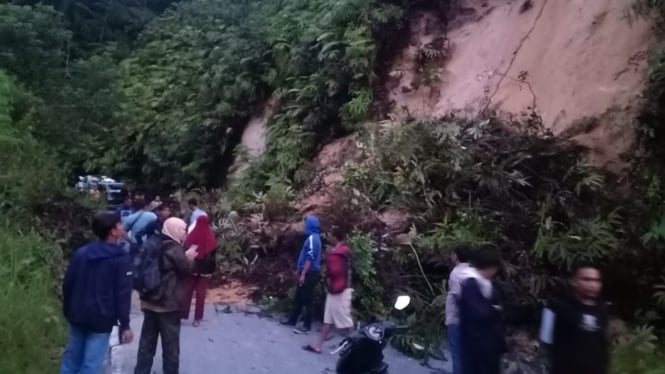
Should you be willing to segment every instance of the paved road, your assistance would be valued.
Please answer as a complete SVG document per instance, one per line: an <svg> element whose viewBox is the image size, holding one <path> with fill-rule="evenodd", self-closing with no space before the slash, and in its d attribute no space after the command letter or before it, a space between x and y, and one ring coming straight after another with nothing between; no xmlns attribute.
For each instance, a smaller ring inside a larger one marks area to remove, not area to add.
<svg viewBox="0 0 665 374"><path fill-rule="evenodd" d="M318 355L303 351L301 347L315 338L313 332L308 336L300 336L293 334L291 330L278 324L274 319L241 312L227 313L216 311L215 305L207 305L203 323L197 328L192 327L190 322L183 323L181 334L181 374L255 374L307 374L334 373L336 357L326 353ZM421 366L417 360L410 359L389 347L385 351L391 374L420 374L443 373ZM124 372L131 373L135 364L137 347L143 315L135 309L132 313L132 326L135 332L135 339L133 343L124 347L122 353ZM159 347L153 367L153 373L162 374L161 365L161 351ZM327 342L327 347L333 347L339 341L338 337ZM444 363L437 361L432 361L434 367L441 367ZM115 350L113 356L117 358Z"/></svg>

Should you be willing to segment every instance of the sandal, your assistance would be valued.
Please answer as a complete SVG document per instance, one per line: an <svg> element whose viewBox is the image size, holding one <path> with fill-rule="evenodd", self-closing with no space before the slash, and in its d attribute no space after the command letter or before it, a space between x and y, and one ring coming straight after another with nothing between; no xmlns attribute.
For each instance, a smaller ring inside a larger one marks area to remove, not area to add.
<svg viewBox="0 0 665 374"><path fill-rule="evenodd" d="M304 346L303 345L303 350L314 353L319 354L323 353L322 352L321 350L317 350L309 344Z"/></svg>
<svg viewBox="0 0 665 374"><path fill-rule="evenodd" d="M197 320L195 320L192 325L195 327L198 327L200 325L201 321Z"/></svg>

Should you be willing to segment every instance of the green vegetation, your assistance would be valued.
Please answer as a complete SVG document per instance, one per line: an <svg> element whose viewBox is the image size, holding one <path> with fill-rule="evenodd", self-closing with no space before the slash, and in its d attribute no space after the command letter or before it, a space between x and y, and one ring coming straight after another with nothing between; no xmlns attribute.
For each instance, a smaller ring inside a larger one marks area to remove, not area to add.
<svg viewBox="0 0 665 374"><path fill-rule="evenodd" d="M63 339L53 277L60 268L60 249L71 251L87 223L76 201L66 196L65 181L80 172L104 172L153 189L230 188L223 200L211 193L224 248L218 263L228 272L256 280L256 274L275 274L269 292L282 293L292 282L283 270L299 240L287 238L269 224L291 219L295 200L316 176L308 161L325 141L363 129L362 122L384 115L375 112L378 78L415 9L436 8L445 19L451 4L422 0L255 0L47 1L17 0L0 3L0 239L0 271L9 281L0 286L0 293L13 308L0 318L0 326L11 346L3 346L2 372L52 372L50 359ZM507 271L501 287L511 306L509 321L533 321L546 294L561 284L561 276L575 260L588 259L606 266L608 296L622 318L637 325L650 325L622 338L615 351L615 373L658 372L656 337L661 339L665 330L665 203L663 133L665 90L665 9L661 0L638 0L632 10L634 16L654 16L658 27L652 53L639 145L631 172L623 181L583 162L584 150L543 130L536 115L515 123L502 123L491 117L464 121L448 119L413 119L393 127L375 127L360 138L365 155L345 169L345 186L333 192L333 203L324 214L329 224L343 224L355 232L349 240L356 253L357 310L362 317L383 314L392 297L403 291L414 296L414 305L401 316L415 327L396 342L404 349L420 356L440 340L448 250L454 242L494 243L503 251ZM251 162L245 177L230 184L226 177L248 118L268 101L275 104L269 122L266 154ZM435 67L451 53L446 40L438 39L419 50L413 86L428 85L440 79ZM399 240L384 244L375 213L385 208L398 209L409 217L410 231ZM62 244L63 249L45 245L45 237ZM232 204L243 219L227 214ZM38 336L40 344L26 345Z"/></svg>
<svg viewBox="0 0 665 374"><path fill-rule="evenodd" d="M62 260L59 248L46 242L36 234L20 233L6 229L0 229L0 271L3 281L0 287L0 301L4 307L0 319L0 332L3 338L0 344L0 371L8 373L18 373L35 374L56 372L59 362L58 348L64 341L64 325L61 315L61 308L54 289L54 268L61 265Z"/></svg>

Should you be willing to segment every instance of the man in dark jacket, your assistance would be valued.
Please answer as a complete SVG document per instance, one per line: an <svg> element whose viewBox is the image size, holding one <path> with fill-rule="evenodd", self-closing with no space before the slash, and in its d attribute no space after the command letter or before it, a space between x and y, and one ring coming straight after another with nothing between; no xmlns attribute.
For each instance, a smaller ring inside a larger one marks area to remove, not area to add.
<svg viewBox="0 0 665 374"><path fill-rule="evenodd" d="M298 287L296 291L294 303L288 319L281 323L285 325L295 326L301 313L304 308L303 319L303 327L294 329L295 333L306 334L311 329L312 317L312 306L311 304L314 290L320 279L321 246L320 231L320 224L318 218L314 216L307 216L305 220L305 231L306 239L301 249L297 264Z"/></svg>
<svg viewBox="0 0 665 374"><path fill-rule="evenodd" d="M462 365L461 369L463 374L499 374L501 370L500 364L501 356L505 351L505 344L501 308L496 301L492 280L501 267L501 259L497 250L489 245L480 249L472 256L471 265L465 272L459 304L460 328L460 350Z"/></svg>
<svg viewBox="0 0 665 374"><path fill-rule="evenodd" d="M126 251L115 242L127 236L116 213L104 212L94 216L91 229L99 239L77 250L70 262L63 282L63 304L64 314L70 326L67 344L62 360L60 374L99 374L109 345L110 334L114 326L120 326L121 343L129 343L133 338L129 323L132 283L132 262Z"/></svg>
<svg viewBox="0 0 665 374"><path fill-rule="evenodd" d="M550 301L549 306L554 316L553 343L551 347L551 354L552 374L608 374L609 344L607 336L608 314L606 307L600 296L602 285L601 274L597 267L589 264L581 264L574 267L570 283L573 293Z"/></svg>

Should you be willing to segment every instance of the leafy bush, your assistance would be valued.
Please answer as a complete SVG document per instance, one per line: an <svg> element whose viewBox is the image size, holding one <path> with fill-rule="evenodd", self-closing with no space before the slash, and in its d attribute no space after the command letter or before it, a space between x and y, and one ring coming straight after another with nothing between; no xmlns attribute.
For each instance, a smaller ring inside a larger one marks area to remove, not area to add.
<svg viewBox="0 0 665 374"><path fill-rule="evenodd" d="M0 70L0 163L4 166L0 172L0 210L4 218L13 217L16 213L28 211L32 207L46 199L48 195L56 191L62 187L62 171L46 148L23 129L23 123L15 118L17 105L17 101L20 97L21 93L15 82Z"/></svg>
<svg viewBox="0 0 665 374"><path fill-rule="evenodd" d="M366 234L355 232L348 237L348 243L351 249L353 262L352 264L354 272L353 276L354 296L355 305L354 310L363 321L369 318L380 318L385 312L383 286L377 282L376 267L374 261L374 255L375 251L372 239Z"/></svg>
<svg viewBox="0 0 665 374"><path fill-rule="evenodd" d="M449 268L447 255L452 244L459 242L496 244L502 251L506 265L502 284L509 306L510 317L523 321L534 318L540 299L562 283L557 277L578 260L590 260L606 266L607 296L618 304L627 317L637 308L652 298L651 287L642 287L628 295L623 291L627 284L653 284L661 273L658 250L638 246L649 218L634 207L645 204L639 191L634 194L618 193L612 177L584 163L582 148L564 139L553 137L530 117L523 122L503 123L496 120L455 121L420 119L397 126L390 124L365 138L363 148L366 152L364 160L347 168L346 183L369 199L375 209L399 207L416 219L409 235L408 245L392 248L392 261L399 265L400 284L416 296L420 306L416 320L425 325L424 331L434 331L430 325L441 317L434 306L445 293L437 288ZM378 273L395 271L378 267Z"/></svg>
<svg viewBox="0 0 665 374"><path fill-rule="evenodd" d="M17 373L36 374L56 372L59 355L56 349L64 343L64 324L61 318L61 309L54 290L54 268L63 264L58 247L48 244L35 233L20 234L6 228L0 228L0 271L3 281L0 285L0 302L3 306L3 311L0 315L0 332L4 338L0 341L0 371L6 373Z"/></svg>
<svg viewBox="0 0 665 374"><path fill-rule="evenodd" d="M658 351L657 342L657 338L652 327L643 326L636 329L628 335L620 337L613 348L611 369L613 374L661 374L665 373L665 356L662 352Z"/></svg>

